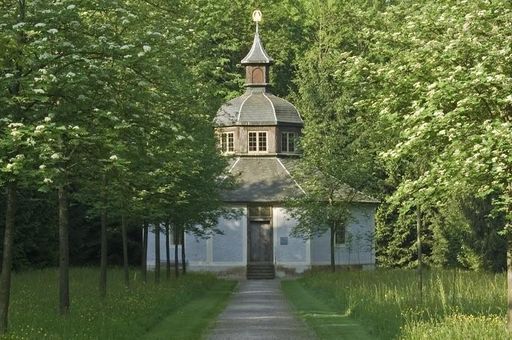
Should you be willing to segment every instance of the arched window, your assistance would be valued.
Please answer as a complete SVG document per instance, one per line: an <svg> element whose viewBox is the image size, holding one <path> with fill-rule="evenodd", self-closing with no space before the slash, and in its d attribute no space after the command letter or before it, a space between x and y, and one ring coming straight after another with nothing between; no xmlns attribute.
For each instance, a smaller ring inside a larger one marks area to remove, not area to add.
<svg viewBox="0 0 512 340"><path fill-rule="evenodd" d="M254 68L252 72L252 83L263 83L264 81L263 72L261 68Z"/></svg>

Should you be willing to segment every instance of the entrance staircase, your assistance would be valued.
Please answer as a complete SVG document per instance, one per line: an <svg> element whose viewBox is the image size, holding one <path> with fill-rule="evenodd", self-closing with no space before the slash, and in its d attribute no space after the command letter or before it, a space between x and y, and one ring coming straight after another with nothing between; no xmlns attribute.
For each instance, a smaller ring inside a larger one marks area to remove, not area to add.
<svg viewBox="0 0 512 340"><path fill-rule="evenodd" d="M275 277L275 268L273 264L268 264L265 263L261 264L248 264L247 269L247 279L253 280L251 279L274 279Z"/></svg>

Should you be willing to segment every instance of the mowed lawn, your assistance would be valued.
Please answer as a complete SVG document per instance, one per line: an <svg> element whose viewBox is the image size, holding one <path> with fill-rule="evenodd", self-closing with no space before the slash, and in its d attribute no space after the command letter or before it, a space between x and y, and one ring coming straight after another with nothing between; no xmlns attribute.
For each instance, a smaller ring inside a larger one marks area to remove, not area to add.
<svg viewBox="0 0 512 340"><path fill-rule="evenodd" d="M118 269L109 269L108 295L105 300L100 299L98 291L99 272L98 268L73 268L70 273L71 310L69 316L64 318L58 315L57 269L48 269L14 274L13 281L10 316L10 333L4 339L171 339L198 339L206 332L225 305L236 283L232 281L221 280L212 275L204 274L188 274L177 279L173 278L168 282L164 276L158 285L154 284L151 272L147 284L142 283L139 272L133 272L130 289L124 288L122 271Z"/></svg>
<svg viewBox="0 0 512 340"><path fill-rule="evenodd" d="M423 296L419 295L417 273L411 270L377 270L370 271L327 273L323 272L311 273L296 281L282 281L283 290L298 314L314 329L320 339L425 339L434 340L459 339L491 340L512 339L505 331L506 299L506 288L505 275L479 272L445 271L425 272Z"/></svg>

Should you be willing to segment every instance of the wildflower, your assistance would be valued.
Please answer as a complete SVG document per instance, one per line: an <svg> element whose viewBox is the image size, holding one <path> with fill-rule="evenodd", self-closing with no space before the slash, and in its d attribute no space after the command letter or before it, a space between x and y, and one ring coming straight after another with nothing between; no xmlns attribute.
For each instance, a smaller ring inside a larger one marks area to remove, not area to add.
<svg viewBox="0 0 512 340"><path fill-rule="evenodd" d="M50 28L47 32L51 34L55 34L59 31L57 29L53 28L51 30Z"/></svg>
<svg viewBox="0 0 512 340"><path fill-rule="evenodd" d="M118 160L118 157L115 155L111 155L109 159L112 161L114 161Z"/></svg>

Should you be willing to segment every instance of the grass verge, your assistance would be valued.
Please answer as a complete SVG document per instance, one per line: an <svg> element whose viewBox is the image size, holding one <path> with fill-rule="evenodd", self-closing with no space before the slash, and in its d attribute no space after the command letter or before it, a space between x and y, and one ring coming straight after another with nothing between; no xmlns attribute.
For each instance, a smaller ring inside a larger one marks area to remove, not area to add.
<svg viewBox="0 0 512 340"><path fill-rule="evenodd" d="M401 339L408 340L427 339L431 340L438 339L512 339L505 331L506 299L506 284L504 274L496 274L481 272L434 270L424 272L423 295L418 291L418 277L416 272L411 270L376 270L374 271L357 271L330 273L324 272L310 273L298 281L307 291L338 307L342 311L346 311L350 317L365 325L374 337L382 339Z"/></svg>
<svg viewBox="0 0 512 340"><path fill-rule="evenodd" d="M98 288L99 268L73 268L70 273L71 308L68 317L61 317L58 313L57 269L49 269L19 273L13 276L13 282L10 313L10 332L1 339L106 339L140 339L148 333L159 328L163 320L179 319L176 329L188 330L187 322L195 323L193 331L188 329L190 337L185 334L181 338L197 338L206 329L218 310L213 307L215 303L211 301L211 308L196 323L195 316L191 311L197 311L198 307L190 307L202 299L206 300L210 297L218 302L223 299L227 300L229 287L233 288L236 283L217 279L214 275L190 273L177 279L164 280L159 284L153 284L152 272L147 283L142 282L139 274L133 274L130 288L125 288L123 282L123 272L119 269L109 269L108 278L108 291L106 299L100 299ZM181 312L190 308L188 313ZM190 318L183 318L186 313ZM171 335L166 338L177 338Z"/></svg>
<svg viewBox="0 0 512 340"><path fill-rule="evenodd" d="M304 319L309 326L314 330L319 339L337 339L341 340L345 339L362 340L373 339L364 328L356 321L348 316L346 312L335 306L329 302L329 297L324 295L319 294L307 289L298 280L282 281L282 288L286 296L300 317Z"/></svg>
<svg viewBox="0 0 512 340"><path fill-rule="evenodd" d="M213 286L208 289L208 292L196 298L189 302L181 308L165 317L160 323L148 331L142 339L150 340L185 339L200 339L214 322L216 317L225 307L232 292L235 285L234 281L218 281Z"/></svg>

